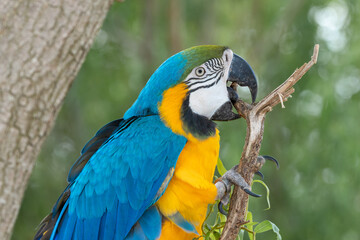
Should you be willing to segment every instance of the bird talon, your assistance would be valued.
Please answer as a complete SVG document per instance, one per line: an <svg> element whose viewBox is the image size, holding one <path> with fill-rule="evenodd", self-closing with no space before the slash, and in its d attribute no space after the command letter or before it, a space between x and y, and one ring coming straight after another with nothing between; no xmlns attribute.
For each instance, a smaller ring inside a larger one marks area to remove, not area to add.
<svg viewBox="0 0 360 240"><path fill-rule="evenodd" d="M228 215L228 212L223 208L224 204L220 201L218 204L218 209L220 213L226 216Z"/></svg>
<svg viewBox="0 0 360 240"><path fill-rule="evenodd" d="M275 163L277 167L278 170L280 166L278 161L273 157L266 155L262 155L264 156L258 156L258 161L267 160L271 161Z"/></svg>
<svg viewBox="0 0 360 240"><path fill-rule="evenodd" d="M264 175L259 171L255 172L255 174L259 176L260 176L263 181L264 179Z"/></svg>
<svg viewBox="0 0 360 240"><path fill-rule="evenodd" d="M261 197L261 195L256 194L251 191L248 189L243 189L245 193L246 192L249 196L250 195L254 197Z"/></svg>

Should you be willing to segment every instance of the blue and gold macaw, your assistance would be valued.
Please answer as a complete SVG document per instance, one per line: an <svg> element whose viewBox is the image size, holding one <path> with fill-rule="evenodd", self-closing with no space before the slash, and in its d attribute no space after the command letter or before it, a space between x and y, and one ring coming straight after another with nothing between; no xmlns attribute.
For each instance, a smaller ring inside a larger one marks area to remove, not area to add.
<svg viewBox="0 0 360 240"><path fill-rule="evenodd" d="M237 93L226 85L230 81L249 88L254 102L257 91L257 82L254 74L247 62L226 47L209 45L190 48L174 55L164 62L151 77L135 102L122 118L109 123L99 130L81 151L81 155L71 168L68 177L68 185L54 206L51 212L41 223L35 239L67 240L116 239L192 239L201 233L201 225L204 220L208 205L218 199L222 199L227 193L232 183L236 183L250 194L250 186L241 183L242 178L234 173L224 176L222 181L213 184L213 177L219 153L219 133L213 120L225 121L240 118L232 110L231 102L237 99Z"/></svg>

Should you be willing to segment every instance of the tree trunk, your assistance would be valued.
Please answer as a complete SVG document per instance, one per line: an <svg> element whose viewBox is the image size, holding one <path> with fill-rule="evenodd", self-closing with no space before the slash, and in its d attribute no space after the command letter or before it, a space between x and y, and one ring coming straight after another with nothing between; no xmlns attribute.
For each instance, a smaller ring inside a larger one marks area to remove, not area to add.
<svg viewBox="0 0 360 240"><path fill-rule="evenodd" d="M41 146L52 127L67 92L71 84L80 68L97 32L101 26L111 4L113 0L0 0L0 7L0 239L9 239L18 213L25 188Z"/></svg>

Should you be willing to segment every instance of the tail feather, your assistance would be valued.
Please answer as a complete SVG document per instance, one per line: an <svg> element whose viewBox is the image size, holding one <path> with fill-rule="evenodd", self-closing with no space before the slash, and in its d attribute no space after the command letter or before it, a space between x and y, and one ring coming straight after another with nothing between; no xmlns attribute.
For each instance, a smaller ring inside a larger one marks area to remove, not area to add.
<svg viewBox="0 0 360 240"><path fill-rule="evenodd" d="M73 239L74 230L77 219L78 220L75 214L69 215L66 209L64 215L61 220L60 218L58 229L57 226L56 226L53 231L52 238L49 240L58 239Z"/></svg>
<svg viewBox="0 0 360 240"><path fill-rule="evenodd" d="M34 238L34 240L49 240L53 229L55 225L56 221L52 216L52 213L51 213L45 217L40 224L38 228L38 232L36 234Z"/></svg>
<svg viewBox="0 0 360 240"><path fill-rule="evenodd" d="M45 217L39 225L38 230L34 238L34 240L50 240L52 235L52 233L59 219L60 218L65 206L68 199L70 195L70 192L69 185L65 190L53 207L52 211L49 215Z"/></svg>

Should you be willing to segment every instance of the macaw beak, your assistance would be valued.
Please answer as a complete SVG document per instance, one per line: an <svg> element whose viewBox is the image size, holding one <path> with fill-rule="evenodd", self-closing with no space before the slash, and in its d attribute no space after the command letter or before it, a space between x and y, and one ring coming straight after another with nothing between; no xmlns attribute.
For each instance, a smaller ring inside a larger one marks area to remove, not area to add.
<svg viewBox="0 0 360 240"><path fill-rule="evenodd" d="M230 67L229 74L227 81L234 82L241 86L247 86L250 90L253 104L256 100L257 92L257 81L254 73L252 69L246 61L238 55L234 54L232 62ZM227 121L234 120L240 118L240 116L232 111L233 105L238 99L238 96L235 90L230 87L227 87L229 97L230 101L221 106L214 114L211 118L211 120L220 121Z"/></svg>
<svg viewBox="0 0 360 240"><path fill-rule="evenodd" d="M249 64L242 58L239 56L233 53L233 57L229 72L228 81L232 82L236 82L238 85L242 86L246 86L249 88L251 95L253 104L255 102L257 94L257 80L253 71Z"/></svg>

